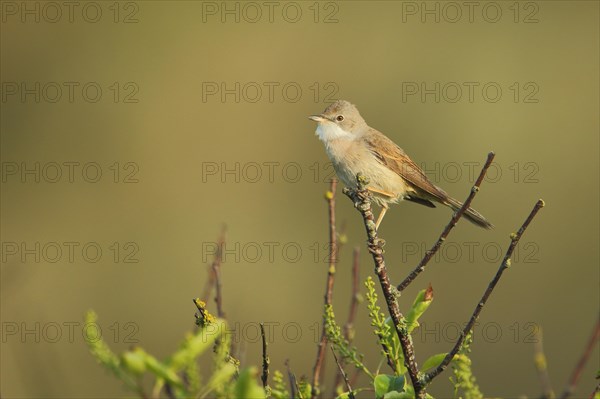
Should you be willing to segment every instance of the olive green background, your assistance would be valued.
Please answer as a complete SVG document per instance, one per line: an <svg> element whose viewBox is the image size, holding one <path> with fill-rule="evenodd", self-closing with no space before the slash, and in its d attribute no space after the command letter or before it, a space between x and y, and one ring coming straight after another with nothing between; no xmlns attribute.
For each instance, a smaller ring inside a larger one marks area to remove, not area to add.
<svg viewBox="0 0 600 399"><path fill-rule="evenodd" d="M113 23L113 2L97 2L103 13L99 23L86 22L76 8L73 21L38 22L4 14L1 30L1 81L9 83L79 82L73 103L68 101L66 88L58 103L10 95L1 103L1 153L3 165L98 162L104 174L98 183L88 183L77 171L71 184L65 175L56 183L6 176L1 193L2 243L98 243L104 253L97 263L85 261L78 246L72 263L65 252L56 263L5 253L1 269L1 393L3 398L122 397L128 393L89 356L82 338L82 315L88 308L97 311L103 336L117 352L132 346L127 336L158 357L166 357L193 326L193 298L202 295L211 245L224 222L228 226L226 259L222 272L225 311L237 334L243 365L260 365L260 345L256 339L256 322L272 323L271 368L283 370L286 358L297 375L311 375L326 276L327 210L323 195L328 186L327 157L307 116L326 107L326 94L355 102L368 123L389 135L419 163L425 163L432 178L456 198L465 198L472 183L463 162L482 164L488 151L494 150L500 176L484 184L473 205L496 225L488 232L461 221L449 239L450 248L401 297L401 307L407 310L417 290L432 284L436 297L415 340L418 361L451 348L457 325L466 321L497 268L495 247L507 248L510 233L516 230L539 197L547 203L524 237L518 258L507 271L482 314L473 346L473 367L483 392L496 398L539 395L530 332L542 325L549 370L555 389L562 390L598 315L599 166L598 147L599 5L593 1L542 1L520 6L516 23L513 2L495 2L503 14L497 23L486 22L481 11L487 2L478 3L472 23L465 13L457 23L403 14L403 7L424 4L387 1L320 3L318 22L313 21L314 2L298 2L303 14L297 23L286 22L279 2L272 23L265 14L256 23L203 14L202 2L137 1L136 23L122 23L125 14L136 9L120 4L119 23ZM431 245L452 213L403 203L390 211L381 229L391 278L398 283L419 260L406 248ZM372 274L362 224L350 201L338 191L338 222L345 221L348 243L342 248L334 295L337 318L343 324L349 307L351 247L361 246L361 279ZM379 355L363 305L358 313L356 343L374 369ZM403 97L403 86L454 82L464 89L461 99L453 103L453 83L437 103L432 95ZM203 96L208 81L231 88L254 82L264 89L256 103L252 84L239 96ZM597 348L584 370L576 397L588 397L599 365ZM430 387L431 394L446 398L452 393L448 370ZM94 81L104 90L95 104L82 99L81 86ZM481 87L492 82L503 90L497 103L484 98ZM138 246L137 263L123 263L128 241ZM127 161L137 164L136 183L124 183ZM297 85L303 90L295 103L293 87L283 97L282 87ZM138 87L135 104L123 102L132 87ZM110 164L120 163L119 183L114 183ZM325 380L331 384L334 363L328 359ZM478 85L470 102L464 81ZM116 263L110 246L116 241L122 248ZM116 81L121 89L116 104L110 86ZM263 82L275 82L273 102ZM537 103L523 101L535 87ZM515 81L521 86L518 102L513 98ZM235 171L237 162L240 173L220 175L224 167ZM216 165L220 171L214 176L202 172ZM337 22L323 23L325 16L333 12ZM458 179L452 172L455 165L463 165ZM21 335L23 329L36 329L41 333ZM532 11L537 22L523 23ZM10 336L6 329L16 326L19 333ZM66 323L75 323L73 340ZM444 3L426 2L428 7L442 7ZM255 179L256 164L262 165L260 176ZM53 343L58 324L62 335ZM273 180L267 174L272 161Z"/></svg>

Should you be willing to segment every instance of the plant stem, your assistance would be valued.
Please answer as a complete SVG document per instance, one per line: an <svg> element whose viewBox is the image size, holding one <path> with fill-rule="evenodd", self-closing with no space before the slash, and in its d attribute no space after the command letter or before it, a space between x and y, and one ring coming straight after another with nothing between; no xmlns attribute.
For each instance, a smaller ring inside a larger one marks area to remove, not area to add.
<svg viewBox="0 0 600 399"><path fill-rule="evenodd" d="M420 399L425 397L425 387L420 378L417 364L415 358L412 340L407 330L404 317L400 311L396 299L396 294L388 276L383 255L383 249L384 241L378 237L371 205L371 195L367 188L369 182L367 178L361 174L357 175L358 189L356 190L345 188L344 193L353 200L355 206L362 215L368 238L368 248L372 256L375 267L375 272L379 280L385 300L403 351L405 364L407 368L415 393L415 397Z"/></svg>
<svg viewBox="0 0 600 399"><path fill-rule="evenodd" d="M353 251L352 281L352 290L350 308L347 321L343 329L344 337L348 342L349 344L352 343L354 334L354 322L357 313L360 295L359 289L360 281L360 272L359 268L360 252L360 247L355 247ZM343 375L339 372L336 376L333 386L334 392L340 384ZM340 362L341 367L345 364L343 358Z"/></svg>
<svg viewBox="0 0 600 399"><path fill-rule="evenodd" d="M332 301L337 259L337 240L335 220L335 194L337 186L337 179L331 179L330 188L326 195L326 199L328 204L329 220L329 246L330 250L329 257L329 264L327 276L326 289L324 300L325 306L331 305ZM319 386L322 373L323 365L325 358L325 354L327 339L326 332L325 313L324 315L321 337L318 346L317 356L313 370L313 377L311 387L311 399L317 397L319 393Z"/></svg>
<svg viewBox="0 0 600 399"><path fill-rule="evenodd" d="M265 332L264 327L264 323L260 323L260 327L262 340L262 373L261 378L263 386L266 389L268 385L268 381L269 369L270 360L267 354L267 341Z"/></svg>

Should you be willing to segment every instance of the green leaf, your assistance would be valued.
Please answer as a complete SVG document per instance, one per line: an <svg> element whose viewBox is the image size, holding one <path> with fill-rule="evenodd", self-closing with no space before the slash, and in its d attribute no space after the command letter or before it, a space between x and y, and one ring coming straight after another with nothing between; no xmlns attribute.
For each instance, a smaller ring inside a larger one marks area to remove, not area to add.
<svg viewBox="0 0 600 399"><path fill-rule="evenodd" d="M234 397L238 398L259 399L263 399L267 396L264 390L261 386L259 386L256 380L258 373L257 369L254 367L249 367L251 368L246 368L241 371L234 388Z"/></svg>
<svg viewBox="0 0 600 399"><path fill-rule="evenodd" d="M391 391L384 395L383 399L414 399L414 394L413 394L409 392L405 392Z"/></svg>
<svg viewBox="0 0 600 399"><path fill-rule="evenodd" d="M429 307L433 299L433 290L430 284L427 289L422 290L418 293L412 306L406 317L406 322L408 333L411 333L415 328L419 326L418 320Z"/></svg>
<svg viewBox="0 0 600 399"><path fill-rule="evenodd" d="M405 384L405 380L403 376L396 376L390 375L380 374L375 377L373 385L375 390L375 394L377 398L384 398L385 394L393 391L403 391Z"/></svg>
<svg viewBox="0 0 600 399"><path fill-rule="evenodd" d="M438 354L432 355L432 356L425 360L421 367L421 371L423 372L429 369L434 368L440 365L444 359L446 357L447 353L440 353Z"/></svg>

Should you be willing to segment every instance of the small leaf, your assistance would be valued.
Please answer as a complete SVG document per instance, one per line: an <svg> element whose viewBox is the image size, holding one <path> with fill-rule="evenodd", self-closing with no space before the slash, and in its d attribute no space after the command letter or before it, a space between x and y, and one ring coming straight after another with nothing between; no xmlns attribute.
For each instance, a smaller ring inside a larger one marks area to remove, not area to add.
<svg viewBox="0 0 600 399"><path fill-rule="evenodd" d="M440 365L444 359L446 357L447 353L441 353L433 355L426 360L425 361L421 367L422 372L432 368L434 368Z"/></svg>
<svg viewBox="0 0 600 399"><path fill-rule="evenodd" d="M374 381L374 385L375 393L377 398L384 398L385 394L393 391L404 391L405 380L403 376L396 376L390 375L380 374L375 377Z"/></svg>
<svg viewBox="0 0 600 399"><path fill-rule="evenodd" d="M430 284L427 289L421 290L417 295L413 304L406 317L406 323L408 332L411 333L415 328L419 326L418 320L429 307L433 299L433 290Z"/></svg>

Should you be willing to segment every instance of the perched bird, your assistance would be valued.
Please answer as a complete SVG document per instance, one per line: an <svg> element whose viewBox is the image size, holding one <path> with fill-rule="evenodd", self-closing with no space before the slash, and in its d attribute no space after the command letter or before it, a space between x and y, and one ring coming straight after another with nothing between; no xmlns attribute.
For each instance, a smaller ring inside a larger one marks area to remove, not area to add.
<svg viewBox="0 0 600 399"><path fill-rule="evenodd" d="M381 132L368 126L356 107L348 101L339 100L326 108L322 114L309 116L309 119L317 122L316 136L324 143L327 154L332 162L338 177L347 187L356 188L356 176L360 172L370 180L368 190L372 192L374 201L383 208L376 223L378 228L390 204L406 200L433 208L436 202L447 206L456 211L461 208L462 203L451 197L442 189L433 184L418 165L413 162L399 146ZM467 219L478 226L488 229L494 227L482 215L472 208L468 208L464 214Z"/></svg>

